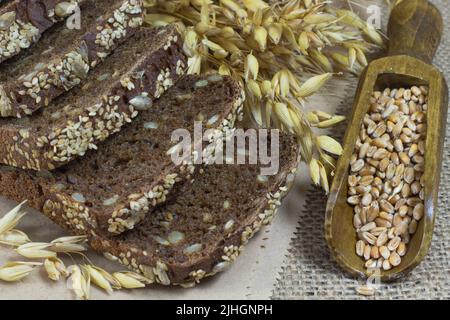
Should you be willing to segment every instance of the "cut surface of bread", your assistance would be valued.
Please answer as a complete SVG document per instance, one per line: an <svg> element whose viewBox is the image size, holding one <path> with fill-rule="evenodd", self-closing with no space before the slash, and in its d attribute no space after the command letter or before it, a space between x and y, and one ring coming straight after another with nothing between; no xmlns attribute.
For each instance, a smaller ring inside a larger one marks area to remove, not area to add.
<svg viewBox="0 0 450 320"><path fill-rule="evenodd" d="M79 3L85 0L7 0L0 3L0 63L18 54L31 46L39 40L42 34L56 23L74 13Z"/></svg>
<svg viewBox="0 0 450 320"><path fill-rule="evenodd" d="M53 101L47 108L43 108L32 116L18 119L0 119L0 163L25 169L42 170L52 170L65 164L80 156L84 156L87 150L96 149L98 144L113 134L120 131L124 125L132 121L141 111L152 107L153 101L177 81L184 72L185 58L181 48L181 37L174 26L155 29L142 28L112 54L106 61L90 72L84 84L70 91Z"/></svg>
<svg viewBox="0 0 450 320"><path fill-rule="evenodd" d="M179 196L174 197L146 219L134 230L113 238L98 234L91 237L90 242L92 247L110 259L115 260L135 271L141 273L153 282L165 285L173 284L194 285L204 278L225 270L239 255L248 241L261 227L271 222L283 198L292 186L299 161L297 143L292 136L281 135L280 140L280 170L276 176L260 176L261 165L209 165L197 173L192 183L185 183L178 192Z"/></svg>
<svg viewBox="0 0 450 320"><path fill-rule="evenodd" d="M189 180L194 172L194 166L187 163L175 164L172 160L170 152L177 143L171 141L171 134L179 128L193 132L194 120L202 121L204 129L213 128L225 133L232 131L236 119L242 111L243 94L240 85L230 78L215 75L206 77L187 76L183 78L147 111L143 111L132 123L100 145L98 149L87 152L85 157L54 171L35 172L27 171L22 175L21 171L11 171L10 181L4 181L6 174L0 181L0 188L11 182L17 187L0 193L15 199L26 196L32 205L75 233L85 234L91 230L114 234L118 234L133 228L156 206L166 201L170 192L182 181ZM29 179L27 183L22 183L25 176Z"/></svg>
<svg viewBox="0 0 450 320"><path fill-rule="evenodd" d="M280 168L278 174L271 176L260 176L261 165L208 165L201 170L197 170L191 182L186 182L177 190L177 194L145 219L142 223L134 229L115 237L91 230L89 241L92 247L99 252L103 252L106 258L118 262L147 277L151 283L159 283L164 285L177 284L185 286L193 286L203 278L225 270L239 255L250 238L264 225L270 223L287 192L293 183L299 160L297 143L292 136L280 135ZM0 171L0 177L9 181L14 173ZM23 174L16 174L21 183L29 183L28 178ZM52 218L49 210L46 214L59 224L64 226L64 220ZM20 195L16 200L23 200L26 195ZM34 192L39 193L35 187Z"/></svg>
<svg viewBox="0 0 450 320"><path fill-rule="evenodd" d="M143 7L142 0L82 0L79 21L81 25L68 25L64 22L58 23L45 33L37 44L28 50L0 65L0 117L22 117L26 115L30 115L38 109L47 107L53 99L83 83L93 69L107 58L118 46L135 32L142 24Z"/></svg>

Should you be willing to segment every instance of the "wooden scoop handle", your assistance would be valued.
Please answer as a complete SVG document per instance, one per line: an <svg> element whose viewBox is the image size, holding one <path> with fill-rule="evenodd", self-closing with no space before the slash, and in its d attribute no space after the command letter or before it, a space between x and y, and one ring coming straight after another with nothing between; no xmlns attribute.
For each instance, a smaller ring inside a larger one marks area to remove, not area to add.
<svg viewBox="0 0 450 320"><path fill-rule="evenodd" d="M389 55L397 55L404 54L418 58L428 63L431 63L439 45L443 30L443 22L442 17L438 9L426 0L403 0L396 5L392 11L388 25L389 49Z"/></svg>

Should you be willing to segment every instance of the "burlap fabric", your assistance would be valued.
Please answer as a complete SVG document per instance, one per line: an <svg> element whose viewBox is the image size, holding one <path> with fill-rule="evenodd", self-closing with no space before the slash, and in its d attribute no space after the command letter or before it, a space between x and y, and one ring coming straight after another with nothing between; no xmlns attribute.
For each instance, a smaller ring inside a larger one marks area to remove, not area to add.
<svg viewBox="0 0 450 320"><path fill-rule="evenodd" d="M321 191L317 189L311 189L306 196L307 200L300 214L297 231L292 241L281 271L275 284L272 295L272 299L368 299L356 294L355 289L363 281L350 278L347 274L342 272L329 253L323 234L324 215L326 199ZM428 256L409 276L395 283L389 284L383 284L374 297L369 299L450 299L450 129L449 125L446 135L446 142L441 180L438 214L432 246ZM450 4L448 0L436 0L431 1L438 6L444 17L444 38L437 56L434 63L445 73L447 80L450 80ZM341 86L335 88L331 87L330 99L342 99L338 111L348 113L352 105L356 83L355 79L341 80L346 82L346 90L342 90ZM343 134L345 127L336 128L338 136ZM383 5L384 13L383 17L387 17L387 7ZM381 6L383 1L378 0Z"/></svg>

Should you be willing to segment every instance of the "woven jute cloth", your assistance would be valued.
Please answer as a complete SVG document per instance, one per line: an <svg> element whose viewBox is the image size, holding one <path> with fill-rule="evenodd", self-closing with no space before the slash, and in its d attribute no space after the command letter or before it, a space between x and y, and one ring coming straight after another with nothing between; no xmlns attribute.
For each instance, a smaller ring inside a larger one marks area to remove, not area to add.
<svg viewBox="0 0 450 320"><path fill-rule="evenodd" d="M306 201L299 217L298 227L287 254L280 273L274 286L272 299L450 299L450 126L447 126L440 190L439 203L435 231L430 252L424 261L406 277L394 283L384 284L378 289L375 296L369 298L358 295L355 290L364 281L351 278L340 269L331 256L327 247L324 237L323 228L326 202L326 198L320 190L311 188L306 197ZM443 71L447 79L450 80L450 3L446 0L434 0L433 2L440 10L444 18L444 36L438 53L434 61L435 65ZM355 78L343 80L346 84L344 92L340 86L334 93L333 86L329 88L330 99L340 97L340 103L337 111L346 114L350 111L353 101L356 84ZM388 8L379 1L383 9L383 21L387 20ZM342 137L345 127L336 128L335 134Z"/></svg>

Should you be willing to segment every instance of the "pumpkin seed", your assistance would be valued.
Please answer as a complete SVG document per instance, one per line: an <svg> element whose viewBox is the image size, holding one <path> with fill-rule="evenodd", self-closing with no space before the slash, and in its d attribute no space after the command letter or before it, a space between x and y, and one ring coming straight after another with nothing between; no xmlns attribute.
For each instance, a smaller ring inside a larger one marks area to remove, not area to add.
<svg viewBox="0 0 450 320"><path fill-rule="evenodd" d="M77 202L81 203L85 203L86 201L85 197L80 193L73 193L71 197L73 197L71 198Z"/></svg>
<svg viewBox="0 0 450 320"><path fill-rule="evenodd" d="M185 239L185 234L181 232L176 231L172 231L168 236L168 240L170 243L175 245L181 242Z"/></svg>
<svg viewBox="0 0 450 320"><path fill-rule="evenodd" d="M147 129L158 129L159 125L157 123L153 122L148 122L144 123L144 128Z"/></svg>
<svg viewBox="0 0 450 320"><path fill-rule="evenodd" d="M208 86L209 83L208 80L200 80L195 83L195 88L202 88Z"/></svg>
<svg viewBox="0 0 450 320"><path fill-rule="evenodd" d="M55 7L55 15L61 18L63 18L67 17L73 13L76 9L77 8L77 4L72 2L59 2Z"/></svg>
<svg viewBox="0 0 450 320"><path fill-rule="evenodd" d="M147 96L139 95L130 100L129 103L138 110L141 111L149 110L153 105L153 101Z"/></svg>
<svg viewBox="0 0 450 320"><path fill-rule="evenodd" d="M119 195L114 195L114 196L103 201L103 206L111 206L115 204L119 198Z"/></svg>
<svg viewBox="0 0 450 320"><path fill-rule="evenodd" d="M202 244L196 243L197 244L193 244L187 247L183 250L183 253L187 255L192 254L198 252L202 250L203 246Z"/></svg>
<svg viewBox="0 0 450 320"><path fill-rule="evenodd" d="M9 29L11 25L15 22L16 16L16 15L15 11L11 11L3 14L0 16L0 30L5 30Z"/></svg>

